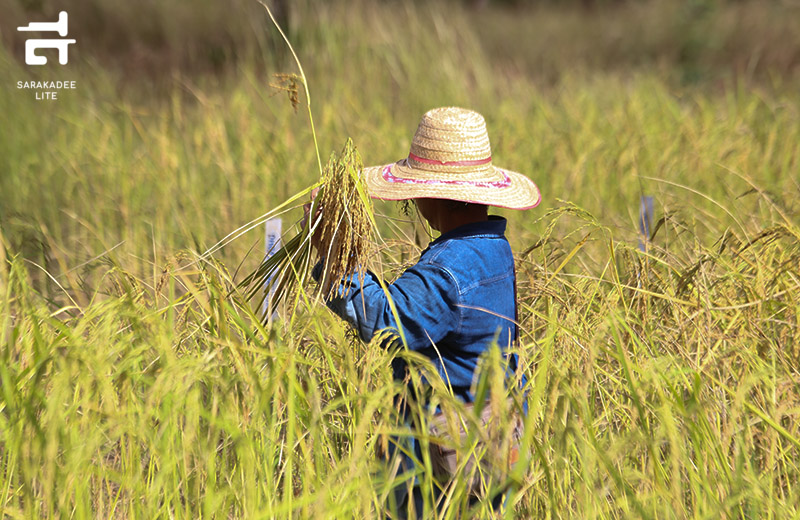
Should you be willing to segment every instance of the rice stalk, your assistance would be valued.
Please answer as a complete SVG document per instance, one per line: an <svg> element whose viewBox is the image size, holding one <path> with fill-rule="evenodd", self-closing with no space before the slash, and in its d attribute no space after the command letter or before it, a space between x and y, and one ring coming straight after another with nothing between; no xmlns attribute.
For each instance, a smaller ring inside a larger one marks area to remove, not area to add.
<svg viewBox="0 0 800 520"><path fill-rule="evenodd" d="M319 243L320 254L325 258L324 275L321 281L321 291L326 297L345 296L350 292L350 284L338 282L357 273L359 281L363 281L366 260L369 256L370 240L374 227L373 208L361 175L363 165L360 156L351 139L348 139L339 157L331 156L323 174L323 185L319 194L319 205L323 209Z"/></svg>
<svg viewBox="0 0 800 520"><path fill-rule="evenodd" d="M256 270L242 281L239 287L248 287L247 299L252 300L260 294L258 306L263 308L265 299L270 295L263 319L266 323L280 301L294 289L303 285L310 271L311 239L319 231L319 251L325 260L321 288L326 298L336 294L345 295L349 290L349 284L339 284L338 281L355 273L363 280L365 260L369 253L369 239L374 228L374 219L371 201L361 177L363 165L359 155L351 139L347 140L340 156L332 154L326 167L322 168L311 109L311 99L305 74L297 54L267 5L259 0L289 48L300 72L300 76L292 75L292 85L296 93L296 80L302 83L306 96L308 117L322 179L322 186L318 198L313 201L310 214L316 216L318 208L326 208L321 218L312 218L303 230L272 256L264 260ZM297 98L290 96L293 107L297 108Z"/></svg>
<svg viewBox="0 0 800 520"><path fill-rule="evenodd" d="M263 260L257 269L240 282L239 287L247 288L246 298L255 303L257 308L263 308L268 295L271 294L263 318L265 322L273 313L277 306L292 289L303 285L310 270L310 250L309 229L305 228L271 256Z"/></svg>
<svg viewBox="0 0 800 520"><path fill-rule="evenodd" d="M247 298L253 300L258 297L257 305L262 308L269 294L264 321L268 318L283 299L295 289L302 286L306 281L311 268L311 236L319 236L318 251L324 261L320 286L323 297L344 296L350 291L350 284L338 282L354 275L363 280L366 262L370 252L370 240L374 227L374 218L371 200L361 176L363 165L359 154L352 140L348 138L339 157L333 152L324 170L319 193L313 202L310 214L319 216L310 220L302 230L271 257L265 259L254 272L247 276L238 286L248 288Z"/></svg>

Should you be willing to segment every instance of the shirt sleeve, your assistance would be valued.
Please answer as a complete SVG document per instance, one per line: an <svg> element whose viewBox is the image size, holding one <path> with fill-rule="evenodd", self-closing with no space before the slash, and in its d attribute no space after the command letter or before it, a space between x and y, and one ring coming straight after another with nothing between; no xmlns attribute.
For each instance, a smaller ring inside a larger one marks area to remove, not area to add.
<svg viewBox="0 0 800 520"><path fill-rule="evenodd" d="M454 277L444 267L428 263L418 263L406 270L394 283L385 284L386 292L376 275L368 270L362 281L355 274L340 283L350 283L350 290L346 296L334 296L326 301L326 305L336 314L350 324L365 342L369 342L377 332L388 330L396 337L401 337L398 329L402 328L402 335L409 349L416 350L428 347L439 342L450 332L457 332L460 327L460 310L457 304L459 291ZM322 261L313 268L312 275L318 281L322 270ZM399 328L391 307L390 298L393 303L400 323Z"/></svg>

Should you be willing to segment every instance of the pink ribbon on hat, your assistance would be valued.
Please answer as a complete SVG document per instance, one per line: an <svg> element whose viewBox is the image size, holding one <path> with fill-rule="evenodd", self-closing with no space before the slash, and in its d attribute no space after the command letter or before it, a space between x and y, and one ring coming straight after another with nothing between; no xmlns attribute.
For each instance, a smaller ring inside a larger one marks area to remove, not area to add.
<svg viewBox="0 0 800 520"><path fill-rule="evenodd" d="M483 159L459 161L442 161L423 158L411 153L410 152L408 158L418 162L434 165L455 166L475 166L491 163L491 155L487 158Z"/></svg>
<svg viewBox="0 0 800 520"><path fill-rule="evenodd" d="M384 167L382 174L383 179L391 183L413 184L440 185L471 186L489 188L505 188L511 185L511 179L504 170L496 169L503 175L504 179L500 181L480 181L458 180L422 179L417 179L402 177L398 177L392 174L392 165L388 165Z"/></svg>

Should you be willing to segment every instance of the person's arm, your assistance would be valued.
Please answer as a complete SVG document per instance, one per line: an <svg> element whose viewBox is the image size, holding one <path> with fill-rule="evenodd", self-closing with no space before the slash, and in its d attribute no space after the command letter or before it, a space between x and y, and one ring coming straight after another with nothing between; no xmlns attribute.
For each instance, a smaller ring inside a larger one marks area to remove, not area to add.
<svg viewBox="0 0 800 520"><path fill-rule="evenodd" d="M450 332L456 332L460 327L460 311L457 305L458 287L454 278L446 269L434 264L425 263L414 265L403 273L395 282L386 286L396 311L407 345L410 349L421 349L437 343ZM351 287L346 297L335 296L326 301L327 306L336 314L353 326L363 340L369 342L378 331L390 328L398 338L398 327L387 296L378 279L372 272L366 272L362 283L355 274L349 280ZM312 272L314 279L319 280L323 266L319 262Z"/></svg>

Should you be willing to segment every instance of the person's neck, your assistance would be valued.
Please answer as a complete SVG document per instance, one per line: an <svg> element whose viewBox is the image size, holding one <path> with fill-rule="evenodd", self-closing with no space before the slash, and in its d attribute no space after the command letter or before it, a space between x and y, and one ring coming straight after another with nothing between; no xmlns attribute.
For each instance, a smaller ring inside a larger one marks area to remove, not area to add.
<svg viewBox="0 0 800 520"><path fill-rule="evenodd" d="M467 224L488 221L488 216L486 212L472 212L466 211L464 212L454 212L440 219L438 230L443 234Z"/></svg>

